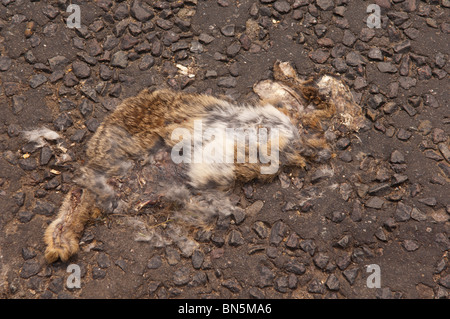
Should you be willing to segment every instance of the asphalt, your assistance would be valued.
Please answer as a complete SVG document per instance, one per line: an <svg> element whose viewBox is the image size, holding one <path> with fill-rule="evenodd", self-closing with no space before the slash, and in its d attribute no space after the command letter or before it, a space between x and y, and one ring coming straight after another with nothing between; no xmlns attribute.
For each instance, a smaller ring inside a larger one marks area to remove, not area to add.
<svg viewBox="0 0 450 319"><path fill-rule="evenodd" d="M306 0L214 1L192 0L150 1L74 1L80 8L81 28L69 28L66 23L72 12L66 12L69 1L40 1L2 0L0 6L0 295L4 298L297 298L449 298L450 272L448 264L450 244L449 56L450 4L448 0L417 1L413 0ZM276 180L266 185L256 181L236 187L232 193L237 204L246 209L246 215L219 220L213 229L192 234L199 247L187 256L175 246L155 247L144 241L136 241L136 231L124 216L103 216L90 222L83 235L80 252L67 262L45 263L43 232L56 213L77 169L84 160L86 143L102 121L121 101L147 87L169 87L179 90L224 96L242 102L253 98L252 85L260 80L270 78L275 60L290 61L300 75L308 77L324 70L338 74L350 87L370 122L370 127L350 139L338 140L332 161L333 175L321 175L313 165L306 170L288 169ZM59 132L67 156L63 162L57 160L59 154L52 145L41 148L24 140L21 132L45 126ZM368 28L366 19L372 14L366 8L373 2L380 7L380 28ZM80 288L71 286L70 264L80 270Z"/></svg>

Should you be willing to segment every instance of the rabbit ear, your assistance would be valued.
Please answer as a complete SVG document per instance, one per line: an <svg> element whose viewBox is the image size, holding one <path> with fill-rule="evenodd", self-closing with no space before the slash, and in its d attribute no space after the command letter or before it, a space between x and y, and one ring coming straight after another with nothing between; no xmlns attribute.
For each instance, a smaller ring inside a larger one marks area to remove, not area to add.
<svg viewBox="0 0 450 319"><path fill-rule="evenodd" d="M290 63L288 62L282 62L278 60L278 61L275 62L274 67L274 76L275 80L281 80L285 78L296 79L297 79L297 73Z"/></svg>
<svg viewBox="0 0 450 319"><path fill-rule="evenodd" d="M300 113L304 111L306 101L293 89L279 82L275 82L270 80L264 80L257 83L253 86L253 91L258 95L260 99L264 101L271 102L276 105L278 101L279 102L283 102L284 105L288 110L293 109Z"/></svg>
<svg viewBox="0 0 450 319"><path fill-rule="evenodd" d="M279 81L291 86L301 86L305 83L304 79L300 78L291 63L287 62L276 61L273 68L273 74L275 81Z"/></svg>

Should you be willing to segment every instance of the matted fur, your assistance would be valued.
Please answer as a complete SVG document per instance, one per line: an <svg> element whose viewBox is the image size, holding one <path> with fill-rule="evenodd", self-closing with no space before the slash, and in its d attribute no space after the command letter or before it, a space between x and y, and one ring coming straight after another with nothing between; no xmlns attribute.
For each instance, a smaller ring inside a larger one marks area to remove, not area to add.
<svg viewBox="0 0 450 319"><path fill-rule="evenodd" d="M45 254L48 263L59 259L65 261L78 251L78 242L87 221L93 213L104 212L130 211L148 204L157 204L173 213L173 219L195 226L205 225L218 216L231 214L239 208L232 205L224 192L232 187L237 180L245 182L255 179L271 181L285 165L303 167L308 163L324 163L331 158L332 146L326 138L326 133L335 130L343 124L350 131L357 131L365 121L361 109L354 101L346 85L333 75L322 74L307 81L301 80L288 62L277 62L274 67L274 81L266 80L255 84L254 90L262 100L253 104L239 104L208 95L186 93L169 90L143 91L136 96L124 100L111 115L106 118L88 143L87 159L76 180L76 186L67 194L56 218L46 230L44 239L47 246ZM277 128L279 132L279 156L277 164L279 169L271 174L261 174L261 168L267 165L259 161L255 163L187 163L175 164L170 158L170 150L176 144L171 135L176 128L183 128L193 133L195 120L200 120L208 127L257 128L262 127Z"/></svg>

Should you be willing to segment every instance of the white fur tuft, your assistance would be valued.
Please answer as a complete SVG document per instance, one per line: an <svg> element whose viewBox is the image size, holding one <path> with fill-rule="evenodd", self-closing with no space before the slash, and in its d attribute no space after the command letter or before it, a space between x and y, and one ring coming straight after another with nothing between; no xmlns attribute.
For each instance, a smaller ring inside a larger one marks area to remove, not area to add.
<svg viewBox="0 0 450 319"><path fill-rule="evenodd" d="M23 131L22 133L25 139L26 139L30 142L34 142L39 146L37 147L42 147L47 144L45 140L56 140L60 138L60 135L56 132L47 128L43 127L41 128L29 131Z"/></svg>

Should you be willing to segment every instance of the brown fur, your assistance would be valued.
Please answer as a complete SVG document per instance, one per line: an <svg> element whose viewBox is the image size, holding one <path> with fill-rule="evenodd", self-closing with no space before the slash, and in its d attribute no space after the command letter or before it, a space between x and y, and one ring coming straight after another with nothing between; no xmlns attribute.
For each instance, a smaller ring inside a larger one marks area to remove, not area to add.
<svg viewBox="0 0 450 319"><path fill-rule="evenodd" d="M194 120L206 118L212 111L211 107L226 102L221 99L206 95L160 90L155 91L143 90L139 95L124 100L112 114L107 117L88 143L86 164L82 167L77 183L66 196L56 219L50 224L45 233L44 240L47 246L45 256L48 262L53 262L59 258L64 261L78 251L78 243L86 223L94 212L112 212L115 208L117 197L114 187L130 170L137 160L152 161L148 156L163 140L165 147L172 147L177 143L170 138L172 131L179 127L188 128L192 133ZM282 113L287 115L298 130L300 139L294 143L280 136L280 151L283 158L282 165L293 165L304 167L308 161L322 162L330 157L327 153L331 148L324 136L323 124L326 120L329 127L337 126L340 114L349 111L358 124L362 117L360 108L354 103L345 86L335 88L332 79L328 97L324 96L314 80L303 82L288 64L277 62L274 67L274 78L283 91L271 96L270 92L261 105L269 102L279 108ZM278 173L261 175L260 170L262 163L234 163L234 180L247 181L257 179L270 182ZM167 173L177 171L173 164L160 160L159 165L166 168ZM229 180L217 177L216 186L232 186ZM217 201L218 205L225 203L222 197L204 196L209 201ZM199 208L195 204L185 205L186 213L191 206L191 212ZM298 113L301 107L306 108L310 108L302 114ZM158 179L157 170L149 179ZM359 125L352 123L352 130L357 130ZM339 98L339 94L346 95Z"/></svg>

